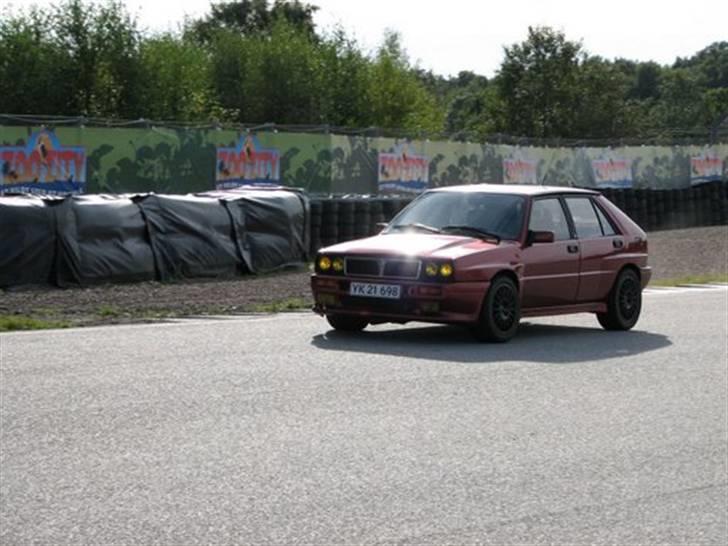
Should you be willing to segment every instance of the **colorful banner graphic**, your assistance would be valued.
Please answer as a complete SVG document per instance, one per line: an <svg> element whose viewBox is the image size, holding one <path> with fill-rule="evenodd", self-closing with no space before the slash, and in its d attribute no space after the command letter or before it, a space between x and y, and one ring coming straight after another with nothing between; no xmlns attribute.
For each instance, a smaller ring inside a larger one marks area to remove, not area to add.
<svg viewBox="0 0 728 546"><path fill-rule="evenodd" d="M84 147L63 147L54 133L47 130L41 130L31 135L26 146L0 146L0 194L12 192L42 194L50 195L57 194L78 194L84 192L86 180L86 155Z"/></svg>
<svg viewBox="0 0 728 546"><path fill-rule="evenodd" d="M380 191L420 191L426 188L472 183L517 183L598 187L597 177L614 182L628 179L607 168L607 176L594 171L610 158L630 163L633 189L677 189L712 180L726 180L728 164L728 143L707 145L547 148L440 141L404 141L386 137L280 132L256 133L258 140L234 130L171 128L56 127L51 133L40 127L0 125L0 191L27 192L141 193L150 192L180 194L207 191L217 186L261 183L303 188L313 194L374 194ZM411 154L401 145L406 142Z"/></svg>
<svg viewBox="0 0 728 546"><path fill-rule="evenodd" d="M410 153L409 144L402 144L389 153L382 152L378 153L378 188L380 192L420 193L428 187L429 179L429 169L430 161L427 156Z"/></svg>
<svg viewBox="0 0 728 546"><path fill-rule="evenodd" d="M245 135L240 138L237 147L217 147L217 155L215 185L217 189L228 189L245 185L260 186L280 186L280 155L278 150L273 148L262 148L257 138L252 135Z"/></svg>
<svg viewBox="0 0 728 546"><path fill-rule="evenodd" d="M709 151L703 154L695 156L691 156L690 163L691 167L690 172L690 177L691 185L695 185L703 183L722 180L723 170L723 160L713 151Z"/></svg>
<svg viewBox="0 0 728 546"><path fill-rule="evenodd" d="M537 162L529 159L517 158L503 158L503 182L506 184L538 184L537 169Z"/></svg>
<svg viewBox="0 0 728 546"><path fill-rule="evenodd" d="M594 175L597 188L631 188L633 184L632 166L631 161L621 158L605 158L601 159L595 159L591 161L592 168Z"/></svg>

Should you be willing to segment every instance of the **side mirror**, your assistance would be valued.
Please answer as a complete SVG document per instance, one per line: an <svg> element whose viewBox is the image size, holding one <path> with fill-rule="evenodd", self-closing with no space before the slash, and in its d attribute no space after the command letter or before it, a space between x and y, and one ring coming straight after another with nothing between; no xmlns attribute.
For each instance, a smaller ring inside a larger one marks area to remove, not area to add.
<svg viewBox="0 0 728 546"><path fill-rule="evenodd" d="M535 231L529 230L527 238L527 246L538 243L553 243L555 239L555 234L551 231Z"/></svg>

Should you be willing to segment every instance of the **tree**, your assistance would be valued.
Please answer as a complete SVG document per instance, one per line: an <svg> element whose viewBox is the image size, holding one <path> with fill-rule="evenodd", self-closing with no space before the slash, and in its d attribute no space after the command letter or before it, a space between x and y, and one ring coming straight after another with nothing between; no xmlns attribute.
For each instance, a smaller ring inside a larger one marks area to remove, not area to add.
<svg viewBox="0 0 728 546"><path fill-rule="evenodd" d="M322 78L320 91L321 121L334 126L365 127L371 125L370 106L367 95L371 61L364 55L355 40L347 36L342 29L336 29L331 36L324 37L317 48L320 56Z"/></svg>
<svg viewBox="0 0 728 546"><path fill-rule="evenodd" d="M674 64L674 68L688 68L701 78L702 84L709 88L728 88L728 42L724 41L722 42L716 42L698 52L692 57L684 59L678 58Z"/></svg>
<svg viewBox="0 0 728 546"><path fill-rule="evenodd" d="M210 56L207 50L195 42L169 34L164 34L146 39L141 46L140 101L139 116L149 119L161 120L206 121L213 119L220 121L232 121L236 119L236 111L225 111L216 101L211 77L212 65Z"/></svg>
<svg viewBox="0 0 728 546"><path fill-rule="evenodd" d="M433 96L428 93L410 66L406 53L402 47L399 35L390 31L385 36L383 44L379 49L372 63L368 88L368 98L371 110L371 125L388 128L397 128L427 132L439 132L443 129L444 114Z"/></svg>
<svg viewBox="0 0 728 546"><path fill-rule="evenodd" d="M564 34L545 27L528 28L528 37L524 42L504 48L505 58L500 69L497 84L503 102L506 125L509 131L518 135L537 137L561 137L573 135L573 114L572 107L576 100L579 62L584 56L580 43L566 40Z"/></svg>
<svg viewBox="0 0 728 546"><path fill-rule="evenodd" d="M205 18L192 23L191 30L202 42L210 42L215 32L222 29L236 32L246 36L258 34L269 34L273 31L276 21L281 20L285 21L293 27L311 37L315 36L315 28L313 17L318 8L298 1L276 0L271 7L268 0L241 0L232 2L211 3L211 14Z"/></svg>
<svg viewBox="0 0 728 546"><path fill-rule="evenodd" d="M103 4L85 3L81 0L68 0L55 8L51 13L52 42L57 50L66 52L71 57L61 76L72 88L69 105L74 112L88 115L132 118L138 110L137 89L139 82L139 47L141 36L135 20L130 17L121 3L111 0Z"/></svg>
<svg viewBox="0 0 728 546"><path fill-rule="evenodd" d="M72 82L63 79L62 75L71 61L68 52L60 49L48 39L47 29L51 26L51 19L47 13L33 8L26 16L0 18L0 112L21 114L25 113L46 114L73 113L74 108L70 101Z"/></svg>
<svg viewBox="0 0 728 546"><path fill-rule="evenodd" d="M702 91L698 76L690 70L685 68L675 68L665 72L660 85L660 100L650 112L658 128L681 130L704 127L705 113L703 108Z"/></svg>
<svg viewBox="0 0 728 546"><path fill-rule="evenodd" d="M618 138L632 133L634 119L626 115L625 100L629 87L629 80L614 64L597 57L585 57L579 65L574 86L576 92L573 102L570 106L571 114L571 132L562 136L576 138Z"/></svg>

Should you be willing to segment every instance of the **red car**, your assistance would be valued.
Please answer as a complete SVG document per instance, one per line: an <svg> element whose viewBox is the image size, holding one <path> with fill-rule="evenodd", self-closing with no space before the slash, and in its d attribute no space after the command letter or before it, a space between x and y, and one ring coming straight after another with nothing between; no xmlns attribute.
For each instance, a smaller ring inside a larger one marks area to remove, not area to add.
<svg viewBox="0 0 728 546"><path fill-rule="evenodd" d="M419 321L466 325L479 340L506 341L515 336L520 318L582 312L595 313L600 324L607 330L628 330L636 324L641 310L641 292L650 280L646 233L627 216L596 191L559 187L479 184L436 189L425 192L399 213L379 235L335 245L319 250L311 280L316 312L326 317L330 325L337 330L358 331L373 323Z"/></svg>

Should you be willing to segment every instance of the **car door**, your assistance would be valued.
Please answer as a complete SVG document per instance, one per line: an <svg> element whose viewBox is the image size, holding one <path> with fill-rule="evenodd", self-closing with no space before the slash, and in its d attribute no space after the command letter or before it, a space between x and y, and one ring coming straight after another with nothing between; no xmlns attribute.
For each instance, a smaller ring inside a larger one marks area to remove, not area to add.
<svg viewBox="0 0 728 546"><path fill-rule="evenodd" d="M620 253L624 246L624 239L617 231L593 199L588 196L566 196L565 201L579 242L581 253L579 281L577 296L577 302L587 302L604 300L613 284L616 273L610 263L610 257Z"/></svg>
<svg viewBox="0 0 728 546"><path fill-rule="evenodd" d="M572 232L562 200L557 196L533 199L529 221L529 231L550 231L554 233L554 243L535 243L525 247L522 254L524 267L522 278L522 308L533 308L566 305L573 304L576 300L579 278L579 245Z"/></svg>

